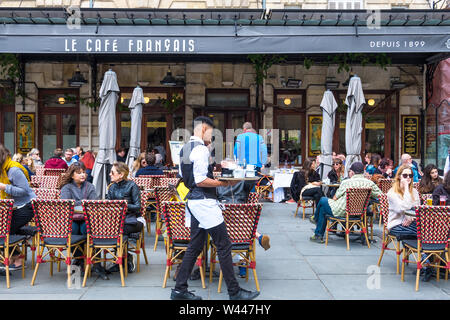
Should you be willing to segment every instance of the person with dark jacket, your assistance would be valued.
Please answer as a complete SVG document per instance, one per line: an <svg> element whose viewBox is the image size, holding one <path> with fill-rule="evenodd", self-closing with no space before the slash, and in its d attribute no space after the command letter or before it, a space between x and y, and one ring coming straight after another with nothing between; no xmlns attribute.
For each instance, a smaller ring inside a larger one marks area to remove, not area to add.
<svg viewBox="0 0 450 320"><path fill-rule="evenodd" d="M110 175L112 184L109 187L106 197L107 200L127 200L127 211L124 224L123 234L128 235L132 233L140 233L145 223L145 219L141 217L140 210L141 206L140 189L133 181L128 180L129 170L128 166L122 162L115 162L111 169ZM134 272L135 267L134 258L131 254L128 254L128 272ZM113 272L119 271L118 265L115 265L107 271Z"/></svg>
<svg viewBox="0 0 450 320"><path fill-rule="evenodd" d="M316 203L317 204L320 199L323 195L320 185L321 181L319 174L315 171L316 165L316 160L312 160L306 159L303 164L303 168L301 171L294 173L290 188L293 199L298 202L301 194L304 196L313 197ZM307 189L302 193L303 188L308 185L309 183L312 187L307 187Z"/></svg>
<svg viewBox="0 0 450 320"><path fill-rule="evenodd" d="M163 171L159 168L155 166L156 157L153 153L147 152L145 156L145 158L147 165L148 166L140 168L136 173L136 177L138 177L142 175L164 175Z"/></svg>
<svg viewBox="0 0 450 320"><path fill-rule="evenodd" d="M68 167L67 162L62 159L63 151L61 148L58 148L54 150L54 156L48 159L45 163L44 168L67 169Z"/></svg>
<svg viewBox="0 0 450 320"><path fill-rule="evenodd" d="M125 148L122 147L118 149L116 157L117 157L117 161L120 162L124 162L125 164L126 160L126 152Z"/></svg>
<svg viewBox="0 0 450 320"><path fill-rule="evenodd" d="M330 183L335 184L340 183L344 178L344 167L341 159L336 158L333 162L333 166L332 170L328 173L327 177L330 181ZM327 193L327 197L332 198L333 198L335 194L338 187L329 187L329 189Z"/></svg>
<svg viewBox="0 0 450 320"><path fill-rule="evenodd" d="M446 204L444 205L449 206L450 204L450 171L447 171L447 172L444 178L443 184L438 185L434 190L432 194L432 201L433 205L440 205L440 198L441 196L446 197Z"/></svg>
<svg viewBox="0 0 450 320"><path fill-rule="evenodd" d="M419 193L424 194L432 194L435 189L441 184L443 183L443 179L439 176L438 169L434 164L430 164L425 167L423 176L419 183L418 189Z"/></svg>

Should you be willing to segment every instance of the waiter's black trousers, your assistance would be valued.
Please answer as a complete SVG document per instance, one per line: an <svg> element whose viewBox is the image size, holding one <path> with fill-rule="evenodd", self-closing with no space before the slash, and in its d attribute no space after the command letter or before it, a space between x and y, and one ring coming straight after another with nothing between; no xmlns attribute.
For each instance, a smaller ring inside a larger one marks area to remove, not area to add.
<svg viewBox="0 0 450 320"><path fill-rule="evenodd" d="M228 237L226 226L224 222L215 227L208 229L199 228L199 223L191 213L191 240L184 255L180 270L177 276L175 289L182 292L186 291L188 287L187 281L191 274L193 268L198 256L203 249L207 239L207 234L209 233L217 249L220 265L229 295L233 295L237 293L239 289L239 285L234 274L231 252L232 245Z"/></svg>

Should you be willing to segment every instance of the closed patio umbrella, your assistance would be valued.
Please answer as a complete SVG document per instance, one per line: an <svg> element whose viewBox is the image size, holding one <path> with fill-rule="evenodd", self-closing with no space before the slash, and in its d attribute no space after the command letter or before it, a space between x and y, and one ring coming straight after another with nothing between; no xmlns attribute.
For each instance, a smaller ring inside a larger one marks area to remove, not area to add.
<svg viewBox="0 0 450 320"><path fill-rule="evenodd" d="M322 163L323 163L321 175L322 179L325 179L332 168L332 148L333 136L335 124L335 113L338 106L333 94L330 90L326 90L324 94L320 106L323 112L322 121L321 141L321 145Z"/></svg>
<svg viewBox="0 0 450 320"><path fill-rule="evenodd" d="M93 185L95 186L98 197L104 200L106 193L106 188L110 181L109 175L112 165L116 159L115 145L116 143L116 106L118 98L119 88L116 73L110 69L105 74L99 94L101 101L98 118L99 130L99 149L92 172L93 180Z"/></svg>
<svg viewBox="0 0 450 320"><path fill-rule="evenodd" d="M131 172L133 162L138 158L140 152L141 134L142 110L142 106L145 102L142 87L141 89L139 86L134 89L130 103L128 107L131 111L131 122L130 143L130 147L127 156L126 162Z"/></svg>
<svg viewBox="0 0 450 320"><path fill-rule="evenodd" d="M355 75L350 80L345 102L348 107L347 111L345 135L346 149L347 154L345 164L345 177L347 177L350 166L355 162L361 161L360 152L361 154L361 144L362 122L362 110L365 104L365 100L362 88L361 79Z"/></svg>

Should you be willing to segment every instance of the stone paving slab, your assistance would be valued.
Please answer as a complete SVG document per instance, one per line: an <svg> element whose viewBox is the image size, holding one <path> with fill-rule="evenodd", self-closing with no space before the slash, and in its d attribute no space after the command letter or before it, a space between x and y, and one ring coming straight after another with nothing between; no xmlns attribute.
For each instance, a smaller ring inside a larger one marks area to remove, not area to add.
<svg viewBox="0 0 450 320"><path fill-rule="evenodd" d="M258 232L270 235L271 248L266 251L257 244L256 251L256 268L261 289L259 300L318 300L365 299L374 300L391 299L410 300L419 299L450 300L450 282L443 279L438 283L433 277L429 283L420 282L420 292L415 292L414 266L410 265L406 269L405 282L400 282L400 275L396 274L396 254L390 250L385 253L379 272L380 287L372 290L368 287L367 282L373 274L369 267L375 268L381 249L380 237L382 229L375 225L375 240L370 249L356 242L351 242L348 252L344 239L333 235L327 246L309 241L315 227L308 219L302 220L299 216L294 218L295 205L282 203L276 204L264 202ZM68 289L66 285L66 269L64 263L59 273L55 270L53 278L49 276L49 264L41 265L34 287L30 286L32 274L29 258L25 279L21 279L21 272L14 272L11 278L11 289L6 289L5 278L0 276L0 300L34 299L62 300L167 300L175 283L172 278L168 279L166 288L162 288L166 257L163 240L159 242L157 250L153 252L154 236L154 224L151 237L146 234L146 250L150 264L146 265L141 254L141 273L131 273L125 280L126 287L121 287L119 273L112 274L109 281L102 280L93 273L85 288ZM206 289L202 289L200 280L189 281L190 289L205 299L216 300L229 300L224 282L221 294L217 292L218 278L214 276L212 284L206 278ZM255 290L255 282L251 273L248 282L238 277L239 284L246 289ZM308 209L307 213L311 214L312 210Z"/></svg>

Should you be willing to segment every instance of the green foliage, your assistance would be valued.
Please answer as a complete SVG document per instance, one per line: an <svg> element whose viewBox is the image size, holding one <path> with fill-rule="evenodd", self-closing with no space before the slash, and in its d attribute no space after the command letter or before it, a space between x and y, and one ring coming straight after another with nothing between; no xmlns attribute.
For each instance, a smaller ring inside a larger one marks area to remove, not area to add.
<svg viewBox="0 0 450 320"><path fill-rule="evenodd" d="M255 79L256 83L260 85L263 83L264 79L267 79L268 71L272 65L281 63L286 60L286 56L273 55L257 54L252 54L247 56L254 68L256 74Z"/></svg>
<svg viewBox="0 0 450 320"><path fill-rule="evenodd" d="M387 66L391 64L391 59L384 53L371 54L361 53L345 53L341 54L328 55L327 60L327 65L337 64L338 68L337 72L340 73L343 71L349 72L352 65L360 65L365 66L369 64L374 64L378 66L384 70L387 70Z"/></svg>
<svg viewBox="0 0 450 320"><path fill-rule="evenodd" d="M159 98L158 102L170 113L174 112L176 110L181 106L183 102L183 98L181 97L177 94L172 94L171 96L166 99L167 98Z"/></svg>
<svg viewBox="0 0 450 320"><path fill-rule="evenodd" d="M0 54L0 78L7 81L3 84L1 86L5 88L5 92L4 97L0 98L0 102L4 104L14 104L16 95L15 88L15 84L20 77L20 68L19 61L16 55L7 53L2 53L4 54ZM25 92L17 92L17 96L25 96Z"/></svg>

